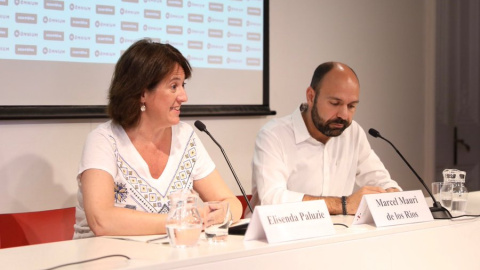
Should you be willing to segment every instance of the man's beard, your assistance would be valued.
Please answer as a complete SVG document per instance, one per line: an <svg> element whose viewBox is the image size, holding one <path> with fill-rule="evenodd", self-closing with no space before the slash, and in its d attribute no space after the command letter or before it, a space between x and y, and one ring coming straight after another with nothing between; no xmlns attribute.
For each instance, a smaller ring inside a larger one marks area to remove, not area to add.
<svg viewBox="0 0 480 270"><path fill-rule="evenodd" d="M326 121L322 120L318 113L316 102L314 102L314 103L311 114L312 119L313 123L318 130L323 134L328 137L336 137L342 134L343 132L351 123L343 119L339 118L338 118L331 120ZM343 128L330 128L329 125L333 123L342 124L343 124Z"/></svg>

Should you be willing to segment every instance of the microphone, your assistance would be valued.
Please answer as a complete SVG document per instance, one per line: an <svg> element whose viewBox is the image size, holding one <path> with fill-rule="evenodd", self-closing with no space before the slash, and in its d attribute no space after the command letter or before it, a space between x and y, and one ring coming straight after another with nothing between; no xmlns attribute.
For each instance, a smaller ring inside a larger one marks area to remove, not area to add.
<svg viewBox="0 0 480 270"><path fill-rule="evenodd" d="M220 149L233 175L242 194L245 200L250 211L253 213L253 209L245 192L242 185L237 176L225 152L223 148L214 138L207 129L204 123L199 120L197 120L194 124L197 129L201 131L206 133ZM237 226L231 227L229 231L230 234L244 235L248 226L248 223Z"/></svg>
<svg viewBox="0 0 480 270"><path fill-rule="evenodd" d="M429 208L435 218L452 218L452 217L449 211L440 204L440 202L436 201L435 198L430 190L423 180L408 162L394 145L388 140L380 135L380 132L372 128L370 128L368 132L370 135L376 138L380 138L384 140L390 144L410 169L415 175L420 182L433 200L433 206Z"/></svg>

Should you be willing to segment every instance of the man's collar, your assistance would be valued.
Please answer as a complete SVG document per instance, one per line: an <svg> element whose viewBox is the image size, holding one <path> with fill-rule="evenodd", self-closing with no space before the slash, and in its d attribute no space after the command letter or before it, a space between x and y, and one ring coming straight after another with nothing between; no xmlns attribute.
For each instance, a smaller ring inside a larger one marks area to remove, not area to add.
<svg viewBox="0 0 480 270"><path fill-rule="evenodd" d="M298 144L302 142L306 141L311 138L311 139L315 141L317 140L313 139L309 133L303 118L299 106L294 112L292 115L292 120L295 139L295 143Z"/></svg>

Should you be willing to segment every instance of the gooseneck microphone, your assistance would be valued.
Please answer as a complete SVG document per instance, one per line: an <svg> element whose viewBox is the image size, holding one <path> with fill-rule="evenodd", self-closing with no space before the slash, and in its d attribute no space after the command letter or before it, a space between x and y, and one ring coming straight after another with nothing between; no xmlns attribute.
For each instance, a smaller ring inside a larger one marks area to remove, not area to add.
<svg viewBox="0 0 480 270"><path fill-rule="evenodd" d="M417 173L409 163L403 156L395 146L388 140L380 135L380 132L372 128L370 128L368 132L372 136L376 138L380 138L382 139L391 145L397 153L415 175L420 182L433 200L433 205L434 206L430 207L430 212L431 210L433 216L439 218L453 218L448 210L441 206L440 202L436 201L436 200L432 193L424 181Z"/></svg>
<svg viewBox="0 0 480 270"><path fill-rule="evenodd" d="M253 209L244 190L242 185L237 176L225 152L223 148L214 138L209 132L206 127L204 123L198 120L194 122L194 124L196 128L203 132L205 132L213 141L220 149L231 171L244 198L245 199L250 211L253 213Z"/></svg>

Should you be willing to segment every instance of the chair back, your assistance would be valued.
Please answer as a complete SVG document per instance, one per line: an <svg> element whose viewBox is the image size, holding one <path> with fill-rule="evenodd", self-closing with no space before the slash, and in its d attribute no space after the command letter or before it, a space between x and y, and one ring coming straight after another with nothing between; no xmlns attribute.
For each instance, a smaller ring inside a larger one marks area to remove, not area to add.
<svg viewBox="0 0 480 270"><path fill-rule="evenodd" d="M245 211L248 207L247 203L244 197L242 196L244 195L240 195L236 197L240 200L240 201L242 205L242 214L241 218L244 218L244 213ZM252 197L252 195L247 195L247 197L250 201Z"/></svg>
<svg viewBox="0 0 480 270"><path fill-rule="evenodd" d="M34 212L0 214L0 248L5 248L44 243L54 242L66 240L71 240L73 236L75 220L75 207L68 208L58 209L53 210Z"/></svg>

